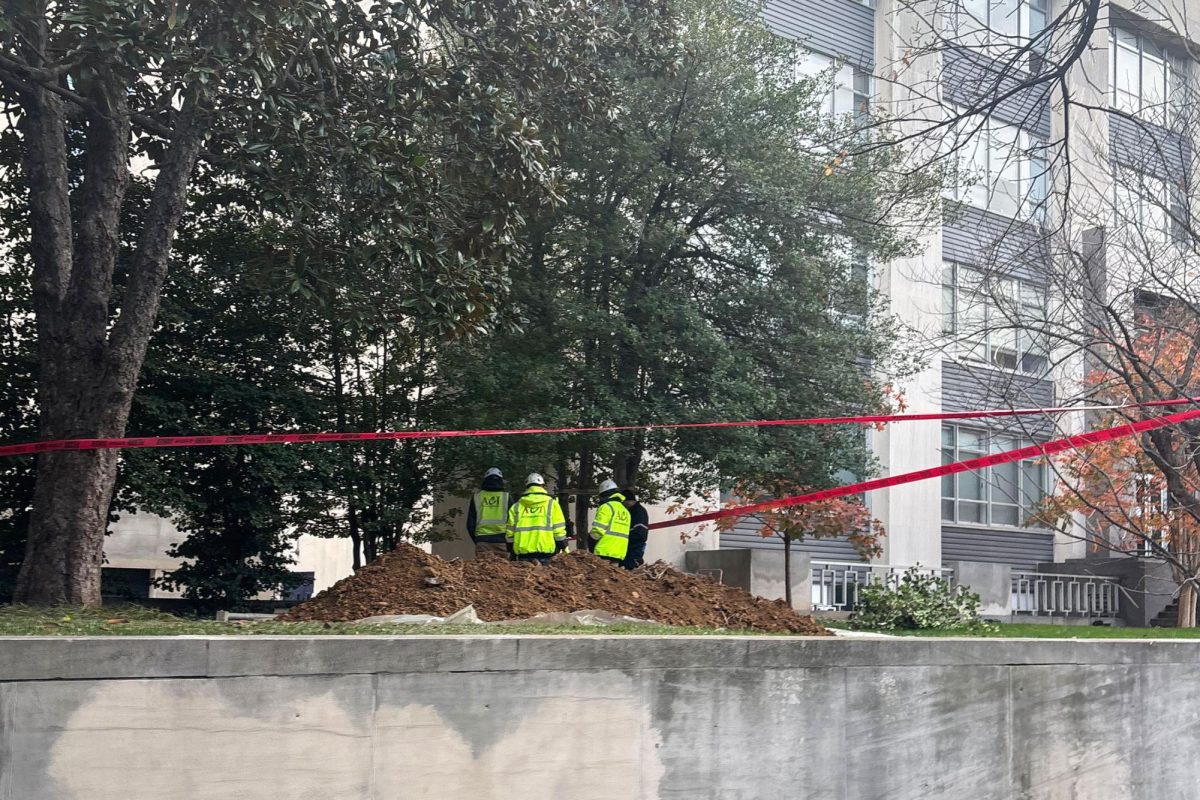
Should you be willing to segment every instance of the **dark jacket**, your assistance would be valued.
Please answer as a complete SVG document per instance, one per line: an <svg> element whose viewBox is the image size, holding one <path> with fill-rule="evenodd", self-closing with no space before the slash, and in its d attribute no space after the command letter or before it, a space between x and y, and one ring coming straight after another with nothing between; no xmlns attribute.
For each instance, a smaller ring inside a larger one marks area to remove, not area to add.
<svg viewBox="0 0 1200 800"><path fill-rule="evenodd" d="M648 536L649 526L649 515L647 510L635 497L631 491L627 496L625 504L631 515L631 523L629 544L626 556L622 564L627 569L633 569L644 563L644 559Z"/></svg>
<svg viewBox="0 0 1200 800"><path fill-rule="evenodd" d="M475 503L475 497L473 493L470 500L467 512L466 523L467 532L473 541L475 541L475 533L478 522L478 513ZM481 487L481 491L503 491L504 487L503 478L495 476L489 476L482 481Z"/></svg>

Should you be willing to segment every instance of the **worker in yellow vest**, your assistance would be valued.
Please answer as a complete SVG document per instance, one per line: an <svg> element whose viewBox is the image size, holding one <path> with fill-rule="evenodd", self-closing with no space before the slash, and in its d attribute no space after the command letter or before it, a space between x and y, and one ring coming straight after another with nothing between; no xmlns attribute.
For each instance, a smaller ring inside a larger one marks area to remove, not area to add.
<svg viewBox="0 0 1200 800"><path fill-rule="evenodd" d="M506 529L509 504L509 495L504 489L503 476L500 468L492 467L485 472L480 490L473 495L468 508L466 522L467 531L475 545L475 555L477 559L489 554L503 558L507 558L509 548L506 542Z"/></svg>
<svg viewBox="0 0 1200 800"><path fill-rule="evenodd" d="M589 536L596 541L592 552L620 567L627 556L631 526L631 513L624 503L625 498L613 480L607 480L600 485L599 505Z"/></svg>
<svg viewBox="0 0 1200 800"><path fill-rule="evenodd" d="M555 553L565 548L567 540L567 525L565 515L559 502L546 491L544 477L538 473L531 473L526 480L526 490L509 508L507 517L506 540L511 547L515 559L519 561L535 561L547 565Z"/></svg>

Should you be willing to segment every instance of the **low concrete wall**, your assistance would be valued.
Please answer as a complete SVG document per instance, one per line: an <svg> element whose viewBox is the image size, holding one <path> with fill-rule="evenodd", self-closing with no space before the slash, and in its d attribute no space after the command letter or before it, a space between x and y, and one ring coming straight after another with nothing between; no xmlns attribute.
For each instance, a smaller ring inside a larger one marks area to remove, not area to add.
<svg viewBox="0 0 1200 800"><path fill-rule="evenodd" d="M1200 771L1192 750L1200 729L1200 642L811 639L719 637L244 637L56 639L0 639L0 797L4 800L210 800L440 798L564 800L647 798L1004 799L1170 800L1195 797Z"/></svg>
<svg viewBox="0 0 1200 800"><path fill-rule="evenodd" d="M757 596L771 600L785 598L785 557L783 551L746 549L688 551L684 555L684 569L689 572L710 575L724 584L741 588ZM791 557L792 607L806 613L812 611L812 573L811 556L807 553L793 551Z"/></svg>
<svg viewBox="0 0 1200 800"><path fill-rule="evenodd" d="M950 561L945 565L953 570L952 583L980 596L979 615L991 618L1006 618L1011 615L1012 597L1012 571L1010 565L1004 564L964 561Z"/></svg>

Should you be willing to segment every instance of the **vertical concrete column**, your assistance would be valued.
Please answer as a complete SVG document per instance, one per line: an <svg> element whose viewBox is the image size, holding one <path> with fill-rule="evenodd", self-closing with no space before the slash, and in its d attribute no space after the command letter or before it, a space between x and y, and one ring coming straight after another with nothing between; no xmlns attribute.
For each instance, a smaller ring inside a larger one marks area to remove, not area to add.
<svg viewBox="0 0 1200 800"><path fill-rule="evenodd" d="M980 615L988 617L1006 617L1011 615L1012 577L1011 565L966 561L947 562L946 567L953 569L952 586L961 586L980 596Z"/></svg>
<svg viewBox="0 0 1200 800"><path fill-rule="evenodd" d="M785 599L785 558L782 550L752 550L750 565L750 590L752 594L768 599ZM807 553L792 550L790 558L791 569L792 607L799 611L808 612L812 610L811 556Z"/></svg>
<svg viewBox="0 0 1200 800"><path fill-rule="evenodd" d="M785 599L785 559L782 550L732 549L728 550L690 551L684 554L686 572L708 575L726 585L742 588L754 595L768 600ZM791 555L792 607L799 611L809 613L812 609L811 555L794 550Z"/></svg>

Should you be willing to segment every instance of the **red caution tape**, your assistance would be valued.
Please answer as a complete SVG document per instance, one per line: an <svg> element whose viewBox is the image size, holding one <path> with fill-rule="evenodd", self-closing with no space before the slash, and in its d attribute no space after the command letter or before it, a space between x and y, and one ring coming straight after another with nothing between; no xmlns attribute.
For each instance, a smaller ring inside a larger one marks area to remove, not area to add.
<svg viewBox="0 0 1200 800"><path fill-rule="evenodd" d="M735 507L673 520L661 521L650 525L651 530L706 522L722 518L746 516L761 512L858 494L874 490L982 468L998 464L1051 455L1068 450L1138 434L1147 431L1200 418L1200 409L1197 409L1094 431L1017 449L935 467L795 496Z"/></svg>
<svg viewBox="0 0 1200 800"><path fill-rule="evenodd" d="M585 427L364 432L354 433L301 433L177 436L50 440L19 444L0 445L0 457L32 454L55 451L83 451L87 450L330 442L351 442L547 434L571 434L605 432L757 427L890 423L963 419L981 419L1087 411L1118 410L1122 408L1147 407L1200 403L1200 397L1135 404L989 410L977 411L787 419Z"/></svg>

